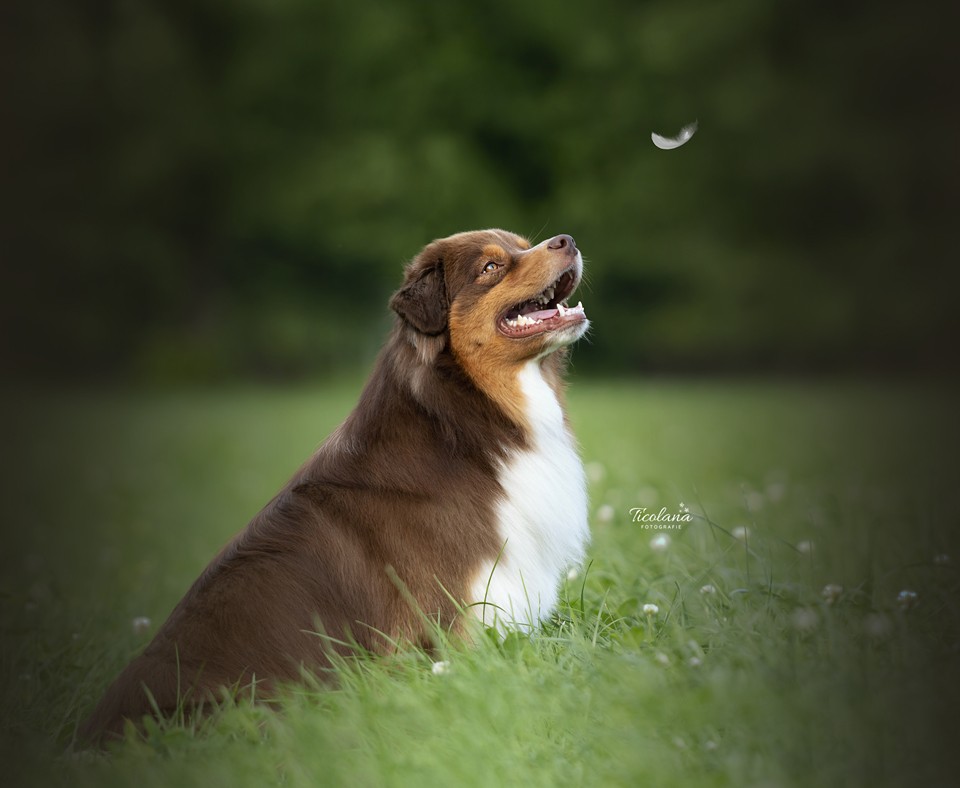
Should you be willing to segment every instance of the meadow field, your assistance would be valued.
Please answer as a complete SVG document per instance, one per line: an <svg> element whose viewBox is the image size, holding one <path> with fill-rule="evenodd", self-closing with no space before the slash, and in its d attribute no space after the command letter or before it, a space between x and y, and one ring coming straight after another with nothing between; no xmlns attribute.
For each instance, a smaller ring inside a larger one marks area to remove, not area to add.
<svg viewBox="0 0 960 788"><path fill-rule="evenodd" d="M334 687L295 687L274 711L241 697L206 718L156 722L104 755L70 752L73 730L128 660L139 651L220 546L253 516L354 405L362 380L294 387L8 392L3 399L0 705L0 753L4 786L528 786L945 786L960 783L957 709L960 704L960 634L956 392L919 384L746 380L574 380L568 400L590 480L592 542L588 564L563 580L563 604L541 633L481 636L472 647L441 639L442 660L414 651L344 664ZM633 521L632 508L691 514L679 528L657 532Z"/></svg>

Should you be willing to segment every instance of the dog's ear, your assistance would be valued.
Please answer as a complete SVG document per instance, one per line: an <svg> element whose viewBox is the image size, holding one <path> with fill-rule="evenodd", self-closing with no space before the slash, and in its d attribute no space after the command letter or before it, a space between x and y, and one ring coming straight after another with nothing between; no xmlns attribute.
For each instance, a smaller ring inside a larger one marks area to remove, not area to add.
<svg viewBox="0 0 960 788"><path fill-rule="evenodd" d="M449 304L444 280L443 259L441 252L437 245L431 244L423 250L407 269L404 284L393 296L389 306L401 317L423 334L435 336L444 332L447 326Z"/></svg>

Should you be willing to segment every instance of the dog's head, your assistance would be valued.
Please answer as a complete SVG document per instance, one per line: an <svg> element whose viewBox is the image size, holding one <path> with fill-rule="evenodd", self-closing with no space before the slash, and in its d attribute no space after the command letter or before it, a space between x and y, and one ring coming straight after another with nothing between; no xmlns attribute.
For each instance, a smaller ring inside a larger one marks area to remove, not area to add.
<svg viewBox="0 0 960 788"><path fill-rule="evenodd" d="M407 268L404 284L390 301L425 362L448 343L455 356L473 377L487 377L497 369L514 366L547 354L582 337L589 325L581 305L570 307L567 301L578 285L582 275L582 259L572 237L561 234L532 247L526 239L499 229L458 234L429 244Z"/></svg>

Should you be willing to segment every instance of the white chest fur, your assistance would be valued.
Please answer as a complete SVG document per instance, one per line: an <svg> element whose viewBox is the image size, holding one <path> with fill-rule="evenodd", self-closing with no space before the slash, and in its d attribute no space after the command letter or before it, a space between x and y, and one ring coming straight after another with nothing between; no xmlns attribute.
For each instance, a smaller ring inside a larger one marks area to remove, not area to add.
<svg viewBox="0 0 960 788"><path fill-rule="evenodd" d="M532 430L530 449L513 453L502 466L499 480L505 493L496 510L502 552L495 566L493 561L483 568L473 587L470 602L485 603L472 608L475 617L489 626L496 621L501 627L513 625L528 627L547 617L556 604L561 576L568 568L581 562L589 537L585 475L572 438L565 426L561 407L553 391L543 379L538 361L531 361L521 369L518 378L526 403L526 415Z"/></svg>

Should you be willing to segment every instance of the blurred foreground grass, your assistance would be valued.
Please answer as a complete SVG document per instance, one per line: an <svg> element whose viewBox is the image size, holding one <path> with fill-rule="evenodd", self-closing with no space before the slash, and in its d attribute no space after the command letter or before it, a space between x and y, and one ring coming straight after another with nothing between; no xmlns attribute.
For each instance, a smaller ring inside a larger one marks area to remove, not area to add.
<svg viewBox="0 0 960 788"><path fill-rule="evenodd" d="M105 687L149 637L132 632L132 618L147 615L156 628L219 547L250 518L354 405L360 381L315 388L9 395L4 402L2 625L0 743L7 785L853 785L946 785L958 782L956 707L960 701L960 609L957 602L956 398L932 389L891 385L745 382L574 382L569 401L591 480L592 564L565 582L565 604L541 636L482 640L475 649L450 648L448 671L434 674L431 661L418 652L345 670L338 690L292 692L280 716L243 702L208 721L202 733L169 724L99 760L54 759ZM633 506L676 513L682 502L695 516L659 552L650 545L655 533L630 520ZM896 597L904 589L917 592L918 605L902 611Z"/></svg>

